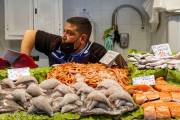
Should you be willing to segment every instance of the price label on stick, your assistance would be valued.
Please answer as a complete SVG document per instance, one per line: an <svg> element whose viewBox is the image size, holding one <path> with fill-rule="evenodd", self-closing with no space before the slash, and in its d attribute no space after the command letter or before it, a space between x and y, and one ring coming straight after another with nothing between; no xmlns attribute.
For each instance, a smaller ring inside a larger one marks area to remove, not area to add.
<svg viewBox="0 0 180 120"><path fill-rule="evenodd" d="M158 45L154 45L153 44L152 49L155 55L161 57L161 58L165 58L171 56L172 54L169 44L160 44Z"/></svg>
<svg viewBox="0 0 180 120"><path fill-rule="evenodd" d="M21 68L9 69L7 70L8 74L8 78L12 80L15 80L22 76L30 76L30 70L29 72L30 68L28 67L24 67L26 68Z"/></svg>
<svg viewBox="0 0 180 120"><path fill-rule="evenodd" d="M114 51L108 50L106 54L100 59L100 62L106 65L111 66L112 64L115 60L119 54L119 53Z"/></svg>
<svg viewBox="0 0 180 120"><path fill-rule="evenodd" d="M155 85L155 79L154 75L150 75L148 76L136 77L132 79L133 83L133 85L143 84L148 85Z"/></svg>

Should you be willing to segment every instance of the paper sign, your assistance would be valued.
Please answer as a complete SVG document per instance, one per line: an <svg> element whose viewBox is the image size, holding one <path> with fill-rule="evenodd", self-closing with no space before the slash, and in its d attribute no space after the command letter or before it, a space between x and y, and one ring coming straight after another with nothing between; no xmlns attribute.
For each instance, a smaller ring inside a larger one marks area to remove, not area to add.
<svg viewBox="0 0 180 120"><path fill-rule="evenodd" d="M15 80L22 76L30 76L30 70L29 72L30 68L28 67L23 68L10 69L6 70L8 71L8 78L12 80Z"/></svg>
<svg viewBox="0 0 180 120"><path fill-rule="evenodd" d="M176 65L176 69L180 71L180 63L177 63Z"/></svg>
<svg viewBox="0 0 180 120"><path fill-rule="evenodd" d="M157 45L153 45L152 47L153 53L154 51L155 56L160 56L158 57L165 58L171 56L172 54L169 44L161 44Z"/></svg>
<svg viewBox="0 0 180 120"><path fill-rule="evenodd" d="M115 61L116 57L120 54L119 53L114 51L108 50L106 54L100 59L100 62L109 66L113 64L112 63Z"/></svg>
<svg viewBox="0 0 180 120"><path fill-rule="evenodd" d="M148 85L155 85L155 79L154 75L151 75L147 76L137 77L132 79L133 81L133 85L143 84Z"/></svg>

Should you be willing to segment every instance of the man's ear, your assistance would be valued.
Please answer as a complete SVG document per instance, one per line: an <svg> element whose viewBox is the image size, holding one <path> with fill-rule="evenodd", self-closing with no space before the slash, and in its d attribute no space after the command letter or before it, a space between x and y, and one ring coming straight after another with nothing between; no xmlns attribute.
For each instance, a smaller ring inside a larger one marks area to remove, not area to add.
<svg viewBox="0 0 180 120"><path fill-rule="evenodd" d="M87 35L86 34L82 34L81 37L81 42L86 42L87 40Z"/></svg>

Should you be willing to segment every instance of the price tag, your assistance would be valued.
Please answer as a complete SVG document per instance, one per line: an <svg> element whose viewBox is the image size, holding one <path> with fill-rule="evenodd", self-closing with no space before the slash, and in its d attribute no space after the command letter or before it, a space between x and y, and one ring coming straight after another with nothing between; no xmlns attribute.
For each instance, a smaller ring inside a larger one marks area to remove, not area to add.
<svg viewBox="0 0 180 120"><path fill-rule="evenodd" d="M133 81L133 85L143 84L148 85L155 85L155 79L154 75L151 75L147 76L137 77L132 79Z"/></svg>
<svg viewBox="0 0 180 120"><path fill-rule="evenodd" d="M153 44L152 49L155 55L161 57L161 58L165 58L171 56L172 54L169 44L160 44L158 45L154 45Z"/></svg>
<svg viewBox="0 0 180 120"><path fill-rule="evenodd" d="M176 65L176 69L180 71L180 63L177 63Z"/></svg>
<svg viewBox="0 0 180 120"><path fill-rule="evenodd" d="M114 62L116 58L119 54L119 53L114 51L108 50L106 54L100 59L100 62L106 65L111 66L113 62Z"/></svg>
<svg viewBox="0 0 180 120"><path fill-rule="evenodd" d="M15 80L22 76L30 76L30 70L29 72L30 68L28 67L23 68L9 69L7 70L8 74L8 78L12 80Z"/></svg>

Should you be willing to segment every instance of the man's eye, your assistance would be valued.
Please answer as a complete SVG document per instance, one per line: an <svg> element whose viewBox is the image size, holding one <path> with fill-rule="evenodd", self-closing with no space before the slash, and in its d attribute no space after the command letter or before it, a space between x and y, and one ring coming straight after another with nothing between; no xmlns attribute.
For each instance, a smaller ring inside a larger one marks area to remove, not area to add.
<svg viewBox="0 0 180 120"><path fill-rule="evenodd" d="M71 32L66 33L70 35L70 36L75 35L73 34L75 33Z"/></svg>
<svg viewBox="0 0 180 120"><path fill-rule="evenodd" d="M64 34L65 33L68 35L73 36L74 34L74 32L68 30L64 30Z"/></svg>

